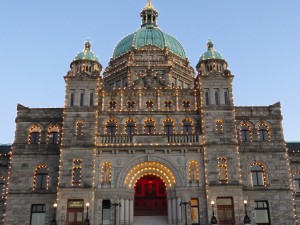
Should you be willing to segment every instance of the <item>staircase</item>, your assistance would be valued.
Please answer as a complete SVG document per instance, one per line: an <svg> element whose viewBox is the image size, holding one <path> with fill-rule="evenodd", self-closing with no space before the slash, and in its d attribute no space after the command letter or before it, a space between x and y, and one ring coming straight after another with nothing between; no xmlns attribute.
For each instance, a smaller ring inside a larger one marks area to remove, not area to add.
<svg viewBox="0 0 300 225"><path fill-rule="evenodd" d="M168 225L168 217L166 216L135 216L134 219L134 225Z"/></svg>

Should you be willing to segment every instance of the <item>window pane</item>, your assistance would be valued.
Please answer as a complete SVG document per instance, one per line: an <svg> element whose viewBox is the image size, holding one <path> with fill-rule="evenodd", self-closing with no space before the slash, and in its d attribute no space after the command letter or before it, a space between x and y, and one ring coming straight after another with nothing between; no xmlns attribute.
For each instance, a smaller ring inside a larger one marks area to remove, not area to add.
<svg viewBox="0 0 300 225"><path fill-rule="evenodd" d="M32 220L31 225L45 225L45 213L32 213Z"/></svg>
<svg viewBox="0 0 300 225"><path fill-rule="evenodd" d="M74 212L69 212L68 216L69 215L68 221L70 222L74 222L75 217L74 213L75 214Z"/></svg>
<svg viewBox="0 0 300 225"><path fill-rule="evenodd" d="M82 212L77 212L77 221L75 222L82 222L83 220L83 216Z"/></svg>
<svg viewBox="0 0 300 225"><path fill-rule="evenodd" d="M256 223L269 223L268 216L267 208L266 210L260 210L256 209L256 217L255 219Z"/></svg>

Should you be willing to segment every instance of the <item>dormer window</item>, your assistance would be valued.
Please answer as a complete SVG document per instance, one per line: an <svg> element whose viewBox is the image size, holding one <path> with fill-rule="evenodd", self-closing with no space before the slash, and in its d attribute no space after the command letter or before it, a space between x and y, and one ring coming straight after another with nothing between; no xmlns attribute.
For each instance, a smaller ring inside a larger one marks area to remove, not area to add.
<svg viewBox="0 0 300 225"><path fill-rule="evenodd" d="M171 108L172 104L173 103L169 100L167 100L167 102L166 100L164 104L166 108Z"/></svg>
<svg viewBox="0 0 300 225"><path fill-rule="evenodd" d="M116 102L114 101L110 101L109 104L109 108L111 109L115 109L116 107Z"/></svg>
<svg viewBox="0 0 300 225"><path fill-rule="evenodd" d="M130 100L130 101L127 102L127 105L128 109L133 109L135 105L135 102Z"/></svg>

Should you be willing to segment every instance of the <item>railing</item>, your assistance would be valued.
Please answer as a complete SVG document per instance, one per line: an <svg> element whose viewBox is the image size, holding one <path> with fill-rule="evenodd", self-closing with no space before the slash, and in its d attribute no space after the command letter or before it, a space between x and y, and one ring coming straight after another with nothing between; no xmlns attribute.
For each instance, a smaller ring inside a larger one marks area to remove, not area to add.
<svg viewBox="0 0 300 225"><path fill-rule="evenodd" d="M199 135L195 134L191 135L171 135L167 136L168 138L168 142L171 143L194 143L199 142Z"/></svg>
<svg viewBox="0 0 300 225"><path fill-rule="evenodd" d="M199 134L190 134L186 135L182 134L162 135L157 134L151 135L144 135L140 134L138 135L103 135L99 136L98 141L99 144L132 144L136 143L143 144L141 143L150 144L154 142L158 143L198 143L199 141Z"/></svg>

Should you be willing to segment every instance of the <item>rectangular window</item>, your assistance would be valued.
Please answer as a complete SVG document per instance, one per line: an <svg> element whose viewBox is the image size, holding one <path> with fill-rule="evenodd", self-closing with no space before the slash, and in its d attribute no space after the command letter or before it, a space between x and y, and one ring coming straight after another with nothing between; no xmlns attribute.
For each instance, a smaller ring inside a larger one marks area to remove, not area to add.
<svg viewBox="0 0 300 225"><path fill-rule="evenodd" d="M227 182L228 180L228 176L227 163L227 159L223 157L219 157L218 160L218 178L221 184L221 182Z"/></svg>
<svg viewBox="0 0 300 225"><path fill-rule="evenodd" d="M32 204L31 211L31 225L45 225L45 205L43 204L34 204L33 206Z"/></svg>
<svg viewBox="0 0 300 225"><path fill-rule="evenodd" d="M210 101L209 94L210 94L209 89L205 89L204 92L205 97L204 95L205 99L205 103L206 107L208 105L210 105Z"/></svg>
<svg viewBox="0 0 300 225"><path fill-rule="evenodd" d="M92 91L90 94L90 107L94 106L94 94Z"/></svg>
<svg viewBox="0 0 300 225"><path fill-rule="evenodd" d="M72 178L73 176L72 181L72 186L77 186L77 187L81 185L81 179L82 175L81 177L82 169L82 160L75 159L74 161L73 159L73 163Z"/></svg>
<svg viewBox="0 0 300 225"><path fill-rule="evenodd" d="M121 86L121 80L117 80L119 81L116 81L116 88L120 88Z"/></svg>
<svg viewBox="0 0 300 225"><path fill-rule="evenodd" d="M269 210L268 201L255 201L255 221L257 225L270 225L270 219Z"/></svg>
<svg viewBox="0 0 300 225"><path fill-rule="evenodd" d="M83 90L80 94L80 107L84 106L84 93Z"/></svg>
<svg viewBox="0 0 300 225"><path fill-rule="evenodd" d="M225 105L230 105L229 97L229 93L228 89L224 89L224 101Z"/></svg>
<svg viewBox="0 0 300 225"><path fill-rule="evenodd" d="M190 202L191 210L191 216L192 224L199 224L199 203L197 198L192 198Z"/></svg>
<svg viewBox="0 0 300 225"><path fill-rule="evenodd" d="M74 91L72 91L70 95L70 107L73 107L74 105Z"/></svg>
<svg viewBox="0 0 300 225"><path fill-rule="evenodd" d="M219 89L214 89L215 101L215 105L220 105L220 100Z"/></svg>

